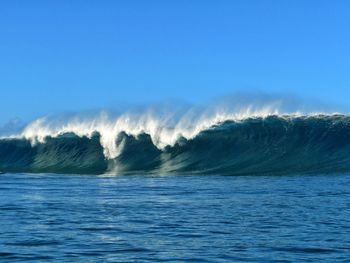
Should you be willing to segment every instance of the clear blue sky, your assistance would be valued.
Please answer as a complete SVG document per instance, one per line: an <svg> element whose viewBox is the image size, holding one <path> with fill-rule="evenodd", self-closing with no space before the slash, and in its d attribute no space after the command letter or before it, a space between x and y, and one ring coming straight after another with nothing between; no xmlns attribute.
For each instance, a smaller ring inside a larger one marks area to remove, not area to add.
<svg viewBox="0 0 350 263"><path fill-rule="evenodd" d="M26 119L59 111L76 111L107 107L112 108L120 103L145 103L167 99L178 99L196 103L238 92L257 90L274 93L292 93L306 97L346 105L350 100L350 1L303 1L263 1L178 0L174 1L73 1L24 1L9 0L0 2L0 113L0 123L15 117Z"/></svg>

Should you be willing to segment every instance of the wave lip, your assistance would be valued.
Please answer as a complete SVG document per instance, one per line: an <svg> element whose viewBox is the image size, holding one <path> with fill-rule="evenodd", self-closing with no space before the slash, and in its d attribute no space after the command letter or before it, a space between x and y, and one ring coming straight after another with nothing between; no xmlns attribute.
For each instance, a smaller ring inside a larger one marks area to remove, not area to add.
<svg viewBox="0 0 350 263"><path fill-rule="evenodd" d="M337 114L327 115L280 115L268 112L264 115L251 114L247 117L237 115L217 114L211 119L207 117L191 123L182 119L171 128L165 119L153 119L148 115L133 119L129 115L112 122L105 118L89 122L71 122L53 128L42 119L30 124L20 135L0 139L0 172L36 172L91 174L101 174L105 173L122 174L148 173L153 174L212 174L231 175L260 174L337 173L350 171L350 116Z"/></svg>
<svg viewBox="0 0 350 263"><path fill-rule="evenodd" d="M201 131L205 130L216 124L229 120L239 121L249 118L265 117L280 114L280 109L273 103L262 107L249 106L233 110L217 107L207 110L192 108L184 112L179 115L175 112L166 110L164 112L158 109L149 109L141 113L125 113L115 118L104 112L94 118L89 118L85 119L80 116L72 117L67 119L43 117L36 120L28 125L21 133L11 136L13 138L22 138L30 140L33 145L38 142L43 143L47 137L57 137L67 133L73 133L81 137L85 136L89 138L96 132L100 134L100 142L103 148L104 154L108 159L112 159L116 157L120 154L123 144L119 145L115 143L117 138L122 132L136 137L143 133L150 135L153 143L157 148L162 149L168 146L173 146L179 138L183 137L187 139L191 139L198 135ZM297 112L292 115L300 114Z"/></svg>

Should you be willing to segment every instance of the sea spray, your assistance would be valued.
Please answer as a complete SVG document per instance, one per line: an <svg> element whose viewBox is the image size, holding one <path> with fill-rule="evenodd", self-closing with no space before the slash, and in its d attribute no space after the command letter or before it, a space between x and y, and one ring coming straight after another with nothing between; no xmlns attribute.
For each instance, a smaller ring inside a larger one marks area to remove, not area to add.
<svg viewBox="0 0 350 263"><path fill-rule="evenodd" d="M66 122L58 122L48 119L40 119L30 124L20 133L0 140L0 170L6 172L37 172L99 174L105 173L116 174L148 173L153 174L213 174L232 175L257 174L337 173L350 171L350 116L335 114L305 114L297 113L289 114L281 113L272 108L265 108L257 111L248 107L244 112L228 113L219 111L198 115L194 118L185 117L174 120L157 116L154 112L146 112L140 115L124 114L114 119L105 114L90 120L74 118Z"/></svg>

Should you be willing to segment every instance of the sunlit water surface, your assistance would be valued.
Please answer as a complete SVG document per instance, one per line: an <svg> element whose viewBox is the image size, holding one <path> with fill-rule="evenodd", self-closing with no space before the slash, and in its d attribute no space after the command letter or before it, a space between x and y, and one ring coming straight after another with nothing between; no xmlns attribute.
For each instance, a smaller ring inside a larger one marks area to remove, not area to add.
<svg viewBox="0 0 350 263"><path fill-rule="evenodd" d="M7 262L25 261L46 262L158 262L276 262L350 262L350 175L292 176L235 176L118 176L114 177L57 175L3 174L0 177L0 260Z"/></svg>

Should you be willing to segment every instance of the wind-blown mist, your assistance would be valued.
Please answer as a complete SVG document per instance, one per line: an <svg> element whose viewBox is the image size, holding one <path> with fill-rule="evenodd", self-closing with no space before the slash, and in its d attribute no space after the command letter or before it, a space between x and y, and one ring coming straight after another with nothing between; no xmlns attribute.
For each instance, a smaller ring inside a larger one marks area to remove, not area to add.
<svg viewBox="0 0 350 263"><path fill-rule="evenodd" d="M331 113L303 112L296 109L292 110L287 100L266 98L248 103L242 96L240 100L228 101L205 107L155 106L132 110L117 114L103 112L92 114L77 114L66 116L43 117L32 122L19 132L3 137L0 141L0 170L4 172L39 172L95 174L109 173L114 174L139 173L164 174L178 173L183 174L221 174L228 175L253 174L332 173L350 171L350 140L348 136L350 129L350 116Z"/></svg>

